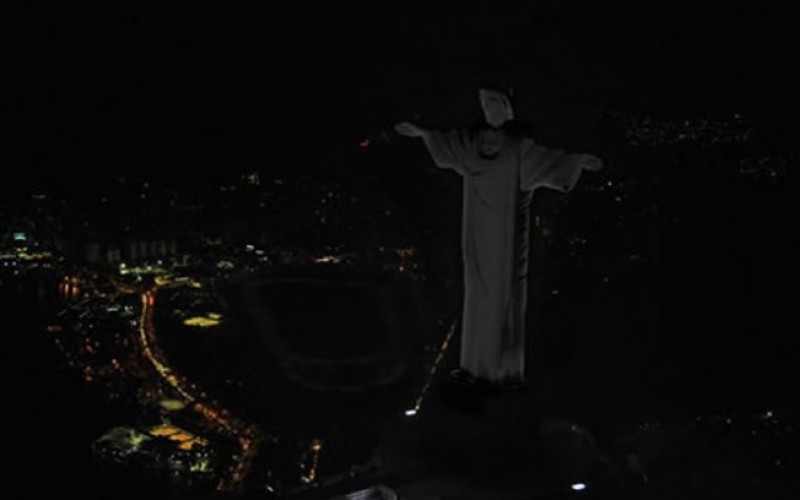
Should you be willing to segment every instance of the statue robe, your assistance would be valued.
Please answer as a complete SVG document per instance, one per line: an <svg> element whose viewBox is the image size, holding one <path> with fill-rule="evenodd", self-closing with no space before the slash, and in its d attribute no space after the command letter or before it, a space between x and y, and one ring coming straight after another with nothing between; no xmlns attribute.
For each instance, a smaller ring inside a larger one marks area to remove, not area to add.
<svg viewBox="0 0 800 500"><path fill-rule="evenodd" d="M547 148L537 144L532 139L505 137L500 153L490 160L479 155L478 137L465 131L452 130L448 132L431 131L423 138L437 168L456 170L463 178L463 207L462 250L464 269L464 294L460 349L460 366L475 376L495 381L524 379L525 354L525 315L526 311L530 210L534 190L540 186L567 192L571 191L581 176L580 155Z"/></svg>

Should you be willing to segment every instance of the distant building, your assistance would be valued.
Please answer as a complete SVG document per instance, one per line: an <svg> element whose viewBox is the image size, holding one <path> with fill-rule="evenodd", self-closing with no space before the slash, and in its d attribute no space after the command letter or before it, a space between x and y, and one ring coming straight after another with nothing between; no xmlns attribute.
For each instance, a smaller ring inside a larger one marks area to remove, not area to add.
<svg viewBox="0 0 800 500"><path fill-rule="evenodd" d="M120 243L91 241L84 246L83 258L86 263L115 265L124 262L134 264L144 262L177 257L178 249L177 241L173 239L149 239L147 240L131 240Z"/></svg>
<svg viewBox="0 0 800 500"><path fill-rule="evenodd" d="M10 224L4 227L0 228L0 246L13 247L27 246L34 244L37 235L36 224L31 220L24 218L15 218Z"/></svg>
<svg viewBox="0 0 800 500"><path fill-rule="evenodd" d="M85 262L92 264L118 264L122 258L122 253L120 248L117 244L111 243L90 242L85 245L84 256Z"/></svg>

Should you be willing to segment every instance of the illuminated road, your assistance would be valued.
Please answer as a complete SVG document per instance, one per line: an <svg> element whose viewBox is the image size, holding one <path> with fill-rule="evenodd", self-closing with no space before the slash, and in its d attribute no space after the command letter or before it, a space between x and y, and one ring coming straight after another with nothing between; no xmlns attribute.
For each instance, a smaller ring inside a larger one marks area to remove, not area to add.
<svg viewBox="0 0 800 500"><path fill-rule="evenodd" d="M192 404L193 409L209 421L214 423L221 432L238 440L242 452L228 478L223 478L216 487L220 490L235 491L241 487L251 468L262 438L261 434L257 427L246 423L232 415L227 410L217 408L199 388L176 373L170 368L163 353L158 346L155 327L153 322L155 302L155 288L142 293L142 309L139 328L139 339L143 352L162 379L180 394L186 402Z"/></svg>
<svg viewBox="0 0 800 500"><path fill-rule="evenodd" d="M426 396L430 388L433 377L435 376L442 361L450 345L456 329L456 321L453 321L449 330L428 372L421 390L414 402L413 406L405 411L405 415L411 417L418 414L422 407Z"/></svg>

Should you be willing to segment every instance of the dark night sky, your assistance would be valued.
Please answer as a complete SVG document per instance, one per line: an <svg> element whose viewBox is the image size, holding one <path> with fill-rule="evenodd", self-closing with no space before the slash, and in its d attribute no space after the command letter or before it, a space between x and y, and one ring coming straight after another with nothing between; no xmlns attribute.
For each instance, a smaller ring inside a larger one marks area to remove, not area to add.
<svg viewBox="0 0 800 500"><path fill-rule="evenodd" d="M575 133L602 101L616 109L663 114L745 112L771 134L786 138L797 131L791 88L799 81L790 61L799 46L787 12L756 5L734 9L726 2L706 2L704 7L682 7L674 2L661 7L611 8L605 3L588 8L577 1L545 1L500 9L494 3L458 12L444 3L418 8L405 3L329 2L325 8L308 3L290 8L264 3L259 10L187 6L180 8L141 2L110 2L101 7L13 8L2 17L3 57L3 114L9 127L2 150L2 162L20 182L45 181L55 185L103 171L112 174L137 171L177 178L203 166L231 169L291 164L293 168L330 168L360 137L388 129L397 120L415 117L429 125L461 124L478 112L474 91L481 82L511 83L517 88L519 114L538 126Z"/></svg>

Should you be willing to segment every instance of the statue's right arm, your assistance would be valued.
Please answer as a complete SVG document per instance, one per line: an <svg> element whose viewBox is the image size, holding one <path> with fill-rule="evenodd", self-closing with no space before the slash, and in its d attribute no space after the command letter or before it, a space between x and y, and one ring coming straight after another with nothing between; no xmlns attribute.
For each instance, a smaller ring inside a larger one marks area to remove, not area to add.
<svg viewBox="0 0 800 500"><path fill-rule="evenodd" d="M408 137L415 137L422 138L434 162L439 168L452 169L464 175L469 169L469 165L474 154L474 148L466 134L456 130L445 132L425 129L410 122L402 122L395 127L396 131L401 135Z"/></svg>
<svg viewBox="0 0 800 500"><path fill-rule="evenodd" d="M396 125L395 129L397 133L406 137L420 137L424 139L425 137L430 135L430 132L417 125L410 122L403 122Z"/></svg>

